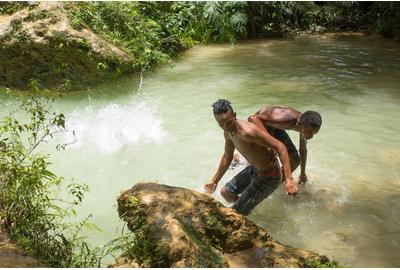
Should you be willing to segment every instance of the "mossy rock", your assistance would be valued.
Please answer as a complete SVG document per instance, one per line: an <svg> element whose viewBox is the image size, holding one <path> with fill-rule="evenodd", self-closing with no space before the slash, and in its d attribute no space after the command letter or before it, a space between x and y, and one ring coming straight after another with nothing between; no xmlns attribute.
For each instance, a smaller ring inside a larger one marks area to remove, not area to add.
<svg viewBox="0 0 400 270"><path fill-rule="evenodd" d="M310 260L329 261L326 257L304 250L291 247L272 240L267 231L234 210L226 207L208 195L187 189L151 183L138 183L131 189L122 193L118 198L118 211L121 218L127 222L128 227L133 233L133 245L128 245L123 251L124 263L130 260L138 263L142 267L225 267L307 267ZM114 268L119 266L115 263Z"/></svg>
<svg viewBox="0 0 400 270"><path fill-rule="evenodd" d="M42 88L61 90L82 89L119 76L124 73L133 71L133 57L109 41L93 33L90 29L84 28L77 30L72 26L70 21L64 10L64 2L41 2L37 5L26 7L10 15L4 15L0 21L0 83L4 87L23 89L29 89L29 83L31 79L37 80Z"/></svg>
<svg viewBox="0 0 400 270"><path fill-rule="evenodd" d="M33 258L28 256L17 247L10 239L7 234L0 230L0 268L25 268L44 267L40 262Z"/></svg>

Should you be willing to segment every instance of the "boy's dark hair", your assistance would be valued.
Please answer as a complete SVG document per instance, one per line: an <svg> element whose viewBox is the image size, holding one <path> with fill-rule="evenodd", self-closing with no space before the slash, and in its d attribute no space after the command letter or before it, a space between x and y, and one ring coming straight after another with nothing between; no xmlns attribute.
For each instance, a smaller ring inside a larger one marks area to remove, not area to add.
<svg viewBox="0 0 400 270"><path fill-rule="evenodd" d="M217 115L225 113L229 110L233 112L233 110L230 104L231 104L228 100L222 99L218 99L217 101L212 104L213 110L214 115Z"/></svg>
<svg viewBox="0 0 400 270"><path fill-rule="evenodd" d="M321 115L317 112L313 111L307 111L303 113L300 118L300 124L305 124L315 129L320 128L322 121Z"/></svg>

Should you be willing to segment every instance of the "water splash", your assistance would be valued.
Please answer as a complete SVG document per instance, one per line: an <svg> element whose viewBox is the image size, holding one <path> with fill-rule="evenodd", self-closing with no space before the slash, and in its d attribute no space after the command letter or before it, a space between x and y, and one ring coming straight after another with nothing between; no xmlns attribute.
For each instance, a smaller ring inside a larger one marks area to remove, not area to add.
<svg viewBox="0 0 400 270"><path fill-rule="evenodd" d="M145 101L141 101L124 106L116 104L109 104L101 108L95 109L90 106L73 112L66 118L71 119L68 125L68 129L75 130L76 138L76 143L71 147L83 148L89 145L94 147L105 153L110 153L115 152L126 146L140 142L147 143L160 143L166 134L162 127L162 120L153 104ZM72 138L66 138L67 141Z"/></svg>
<svg viewBox="0 0 400 270"><path fill-rule="evenodd" d="M318 165L316 166L310 166L310 171L315 171L316 175L311 174L311 178L315 178L314 181L316 182L311 182L312 189L311 189L314 194L315 195L323 191L326 201L330 201L334 203L339 206L346 204L349 200L351 195L349 189L345 183L345 180L342 174L336 170L325 167L325 166Z"/></svg>
<svg viewBox="0 0 400 270"><path fill-rule="evenodd" d="M143 74L145 70L143 67L140 73L140 81L137 92L137 95L141 95L143 91L142 89L144 88L142 88L143 84Z"/></svg>

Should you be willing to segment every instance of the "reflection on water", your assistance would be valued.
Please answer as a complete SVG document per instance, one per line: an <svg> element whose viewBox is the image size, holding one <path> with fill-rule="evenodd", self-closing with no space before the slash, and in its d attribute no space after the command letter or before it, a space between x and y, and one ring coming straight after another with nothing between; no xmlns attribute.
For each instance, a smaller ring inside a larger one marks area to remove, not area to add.
<svg viewBox="0 0 400 270"><path fill-rule="evenodd" d="M202 185L213 176L223 150L223 136L211 113L211 104L218 98L227 98L232 102L239 118L245 118L265 104L278 104L290 106L302 111L309 110L319 111L324 119L320 133L309 142L307 169L309 180L306 186L301 186L299 195L294 199L285 196L282 186L269 198L261 203L249 217L267 229L274 239L286 244L307 249L336 258L349 266L362 267L392 267L400 265L400 172L400 127L397 122L400 117L400 51L398 43L365 37L353 37L335 38L327 36L247 42L236 45L198 47L185 53L172 67L164 67L145 73L143 79L133 76L105 84L96 89L67 95L56 102L56 107L67 115L68 125L77 133L77 143L63 152L56 152L49 145L43 149L52 153L53 168L58 174L78 179L91 186L80 215L94 214L94 222L104 229L105 233L89 232L93 243L103 244L115 236L115 228L121 225L115 209L115 198L120 191L129 188L142 179L200 190ZM240 167L236 171L229 170L221 181L219 188L239 171ZM294 142L298 143L298 133L288 132ZM4 93L0 93L7 104L12 104L12 100ZM216 193L215 197L222 201L221 196Z"/></svg>

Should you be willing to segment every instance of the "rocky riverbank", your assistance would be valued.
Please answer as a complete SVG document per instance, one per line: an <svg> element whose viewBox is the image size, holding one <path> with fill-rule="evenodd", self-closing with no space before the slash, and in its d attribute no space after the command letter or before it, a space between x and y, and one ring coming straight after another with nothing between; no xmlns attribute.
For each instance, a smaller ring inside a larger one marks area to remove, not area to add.
<svg viewBox="0 0 400 270"><path fill-rule="evenodd" d="M165 268L186 267L232 267L239 268L262 267L315 267L321 265L331 265L327 257L305 250L292 247L273 240L266 230L232 209L225 207L211 196L188 189L150 183L138 183L132 188L122 193L118 198L118 213L132 232L133 241L118 245L117 249L123 253L110 267L118 268L161 267ZM39 261L26 255L21 249L12 242L5 232L0 232L0 267L44 267Z"/></svg>
<svg viewBox="0 0 400 270"><path fill-rule="evenodd" d="M0 80L2 85L11 88L27 89L31 79L38 80L41 87L52 89L79 89L119 75L132 69L133 57L111 42L101 37L83 26L78 30L74 28L68 16L68 10L66 4L62 2L39 2L39 4L27 7L10 15L0 16Z"/></svg>

